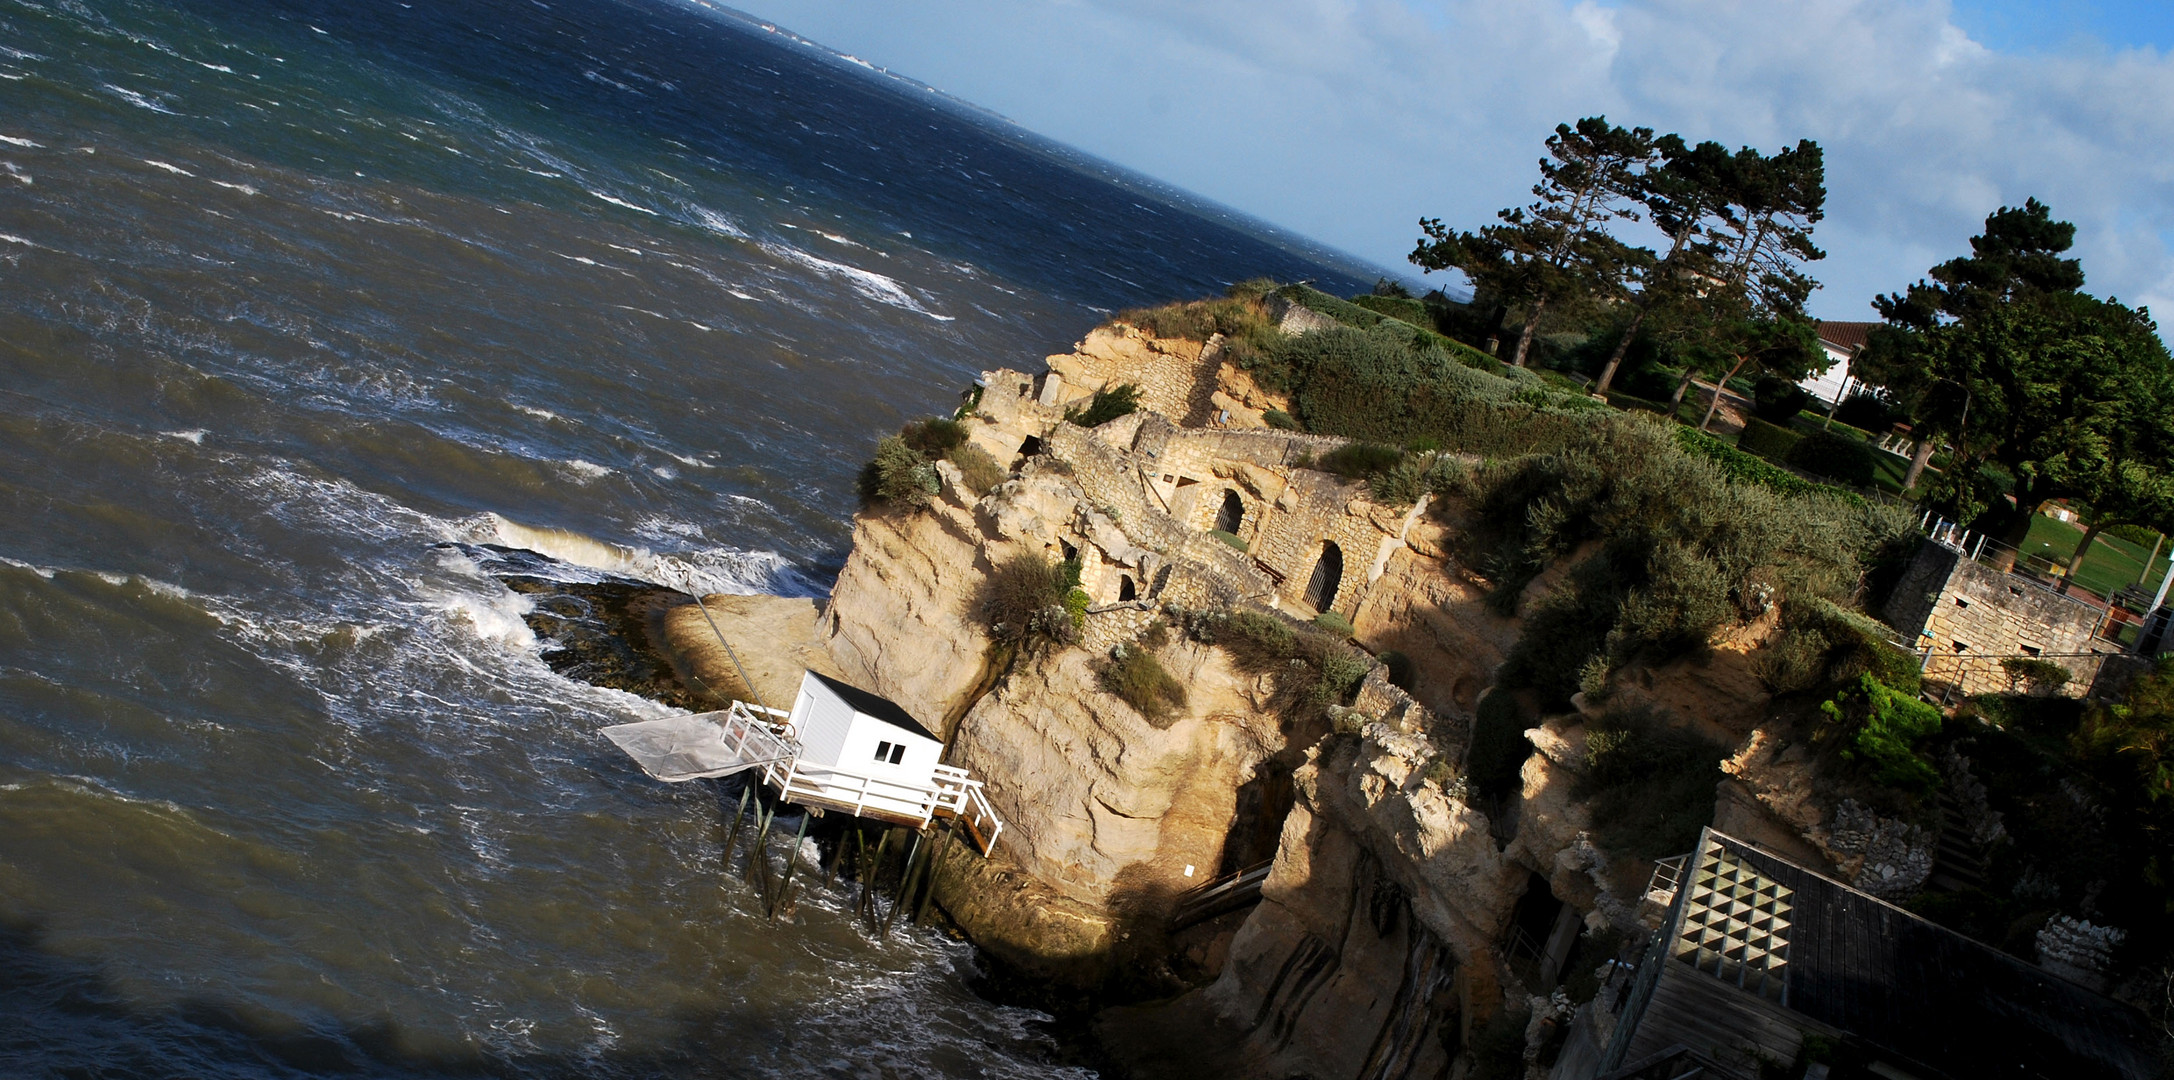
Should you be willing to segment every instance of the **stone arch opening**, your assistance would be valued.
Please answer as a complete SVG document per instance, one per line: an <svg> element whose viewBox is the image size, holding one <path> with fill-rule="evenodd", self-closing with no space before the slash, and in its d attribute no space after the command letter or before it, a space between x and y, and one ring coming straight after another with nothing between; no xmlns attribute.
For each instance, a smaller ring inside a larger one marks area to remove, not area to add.
<svg viewBox="0 0 2174 1080"><path fill-rule="evenodd" d="M1329 612L1336 598L1344 567L1343 557L1337 544L1332 541L1325 541L1303 595L1304 602L1319 612Z"/></svg>
<svg viewBox="0 0 2174 1080"><path fill-rule="evenodd" d="M1136 585L1132 575L1121 575L1117 599L1120 602L1136 600L1137 592Z"/></svg>
<svg viewBox="0 0 2174 1080"><path fill-rule="evenodd" d="M1226 490L1215 520L1214 529L1236 535L1244 521L1244 502L1235 490Z"/></svg>
<svg viewBox="0 0 2174 1080"><path fill-rule="evenodd" d="M1041 438L1030 434L1023 441L1018 452L1023 457L1034 457L1044 452L1044 444Z"/></svg>

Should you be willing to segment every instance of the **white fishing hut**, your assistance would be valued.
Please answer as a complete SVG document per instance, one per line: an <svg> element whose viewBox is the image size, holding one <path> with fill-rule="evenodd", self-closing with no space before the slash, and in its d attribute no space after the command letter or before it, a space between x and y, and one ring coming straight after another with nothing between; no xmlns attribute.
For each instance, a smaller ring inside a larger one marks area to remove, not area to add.
<svg viewBox="0 0 2174 1080"><path fill-rule="evenodd" d="M1003 828L981 787L965 770L941 764L942 741L893 701L813 671L806 671L791 712L738 702L723 710L608 727L602 731L654 778L668 782L725 776L760 767L760 782L790 803L917 827L945 817L958 820L985 855Z"/></svg>

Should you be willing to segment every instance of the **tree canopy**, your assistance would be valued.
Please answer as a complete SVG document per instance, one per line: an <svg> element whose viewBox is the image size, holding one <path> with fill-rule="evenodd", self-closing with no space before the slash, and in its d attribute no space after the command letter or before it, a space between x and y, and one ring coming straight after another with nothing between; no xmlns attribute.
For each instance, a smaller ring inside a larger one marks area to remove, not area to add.
<svg viewBox="0 0 2174 1080"><path fill-rule="evenodd" d="M2174 531L2174 365L2147 311L2086 295L2080 262L2065 256L2075 231L2033 198L2020 208L2003 207L1987 217L1984 233L1971 239L1972 253L1932 267L1926 280L1873 302L1883 318L1857 365L1858 374L1907 408L1925 434L1952 440L1955 460L1927 494L1946 512L2018 546L2038 510L2053 499L2075 499L2091 509L2078 560L2103 526L2127 523ZM2013 478L2012 502L1982 482L1980 466L1994 463Z"/></svg>
<svg viewBox="0 0 2174 1080"><path fill-rule="evenodd" d="M1651 128L1626 129L1608 123L1604 117L1587 117L1572 125L1560 123L1546 142L1548 157L1540 159L1541 182L1532 189L1538 200L1527 207L1500 210L1498 223L1473 232L1452 231L1438 219L1421 219L1423 237L1409 259L1426 270L1463 269L1478 291L1525 306L1526 315L1510 363L1523 367L1542 314L1551 303L1620 297L1629 278L1652 253L1620 241L1606 229L1611 221L1637 218L1634 198L1642 173L1654 160L1655 144Z"/></svg>

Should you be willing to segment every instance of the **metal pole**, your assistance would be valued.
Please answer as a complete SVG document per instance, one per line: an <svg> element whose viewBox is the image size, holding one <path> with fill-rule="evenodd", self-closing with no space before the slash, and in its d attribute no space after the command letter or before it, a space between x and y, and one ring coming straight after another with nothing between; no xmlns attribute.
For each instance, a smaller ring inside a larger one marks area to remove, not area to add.
<svg viewBox="0 0 2174 1080"><path fill-rule="evenodd" d="M769 916L774 920L787 901L791 882L797 865L797 854L808 828L809 822L813 815L811 811L804 807L801 821L788 854L787 867L779 886L777 897L770 905Z"/></svg>
<svg viewBox="0 0 2174 1080"><path fill-rule="evenodd" d="M705 619L724 648L751 695L755 697L757 705L763 708L766 713L764 722L768 723L771 718L767 714L768 707L742 666L736 654L703 603L702 596L698 593L694 596Z"/></svg>
<svg viewBox="0 0 2174 1080"><path fill-rule="evenodd" d="M729 867L729 861L737 840L754 785L751 779L743 787L743 792L730 829L722 858L725 865Z"/></svg>
<svg viewBox="0 0 2174 1080"><path fill-rule="evenodd" d="M2137 648L2141 651L2147 632L2151 627L2152 622L2166 601L2170 584L2174 584L2174 565L2170 565L2169 571L2163 576L2149 611L2145 613L2145 621L2143 629L2138 633Z"/></svg>

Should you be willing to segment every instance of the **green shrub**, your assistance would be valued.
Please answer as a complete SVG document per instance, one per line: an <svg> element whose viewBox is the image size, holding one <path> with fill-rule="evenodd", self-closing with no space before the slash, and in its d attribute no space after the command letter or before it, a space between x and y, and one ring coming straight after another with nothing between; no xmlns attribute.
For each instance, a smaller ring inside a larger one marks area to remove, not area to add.
<svg viewBox="0 0 2174 1080"><path fill-rule="evenodd" d="M1858 486L1870 485L1877 470L1876 450L1860 440L1844 435L1823 431L1807 435L1787 454L1786 463L1810 473Z"/></svg>
<svg viewBox="0 0 2174 1080"><path fill-rule="evenodd" d="M1296 418L1281 410L1270 409L1263 412L1263 420L1269 427L1282 430L1302 431L1303 427Z"/></svg>
<svg viewBox="0 0 2174 1080"><path fill-rule="evenodd" d="M2033 693L2048 694L2057 692L2071 680L2073 674L2063 666L2043 659L2023 657L2011 657L2001 660L2002 667L2009 677L2011 689L2021 688Z"/></svg>
<svg viewBox="0 0 2174 1080"><path fill-rule="evenodd" d="M1355 635L1355 629L1348 619L1332 610L1318 614L1313 621L1313 624L1323 630L1344 638L1349 638Z"/></svg>
<svg viewBox="0 0 2174 1080"><path fill-rule="evenodd" d="M875 455L862 469L857 483L864 502L905 510L914 510L926 506L940 489L940 479L933 465L923 453L914 449L900 436L887 436L879 441Z"/></svg>
<svg viewBox="0 0 2174 1080"><path fill-rule="evenodd" d="M965 486L976 495L984 495L1009 478L1009 472L988 453L972 443L962 443L949 451L948 457L959 469Z"/></svg>
<svg viewBox="0 0 2174 1080"><path fill-rule="evenodd" d="M1069 621L1075 630L1082 627L1088 610L1092 603L1092 597L1083 589L1075 586L1068 589L1063 596L1062 605Z"/></svg>
<svg viewBox="0 0 2174 1080"><path fill-rule="evenodd" d="M1745 427L1738 439L1737 448L1765 459L1777 462L1784 461L1801 440L1802 436L1761 419L1755 417L1747 419Z"/></svg>
<svg viewBox="0 0 2174 1080"><path fill-rule="evenodd" d="M1885 433L1900 418L1888 403L1874 393L1861 390L1845 399L1832 413L1836 421L1864 430Z"/></svg>
<svg viewBox="0 0 2174 1080"><path fill-rule="evenodd" d="M1615 408L1630 411L1642 411L1667 416L1674 411L1667 402L1651 400L1611 389L1604 394L1607 404Z"/></svg>
<svg viewBox="0 0 2174 1080"><path fill-rule="evenodd" d="M1154 653L1146 648L1134 645L1118 647L1110 661L1102 666L1099 676L1102 687L1130 705L1152 725L1160 729L1169 727L1177 711L1183 710L1188 702L1185 687L1168 673Z"/></svg>
<svg viewBox="0 0 2174 1080"><path fill-rule="evenodd" d="M1137 411L1139 407L1138 387L1129 383L1096 391L1085 407L1075 406L1066 411L1065 420L1080 427L1091 428Z"/></svg>
<svg viewBox="0 0 2174 1080"><path fill-rule="evenodd" d="M1814 688L1824 679L1828 664L1827 655L1833 644L1815 628L1797 627L1786 630L1778 641L1761 651L1754 661L1754 672L1769 692L1776 694L1794 693Z"/></svg>
<svg viewBox="0 0 2174 1080"><path fill-rule="evenodd" d="M996 565L978 586L973 608L993 638L1010 644L1029 645L1046 642L1066 645L1077 640L1079 624L1071 609L1067 589L1081 597L1086 596L1068 582L1067 565L1033 554L1018 554Z"/></svg>
<svg viewBox="0 0 2174 1080"><path fill-rule="evenodd" d="M1812 403L1811 395L1795 383L1775 375L1764 375L1754 385L1754 415L1759 419L1775 425L1785 425Z"/></svg>
<svg viewBox="0 0 2174 1080"><path fill-rule="evenodd" d="M1940 730L1943 716L1938 708L1885 685L1866 673L1820 706L1828 722L1825 737L1840 743L1845 760L1861 763L1879 783L1914 794L1929 791L1939 783L1939 773L1929 761L1915 749L1918 742Z"/></svg>
<svg viewBox="0 0 2174 1080"><path fill-rule="evenodd" d="M1397 447L1373 443L1355 442L1334 449L1319 459L1319 469L1351 479L1365 479L1393 468L1403 461L1404 453Z"/></svg>
<svg viewBox="0 0 2174 1080"><path fill-rule="evenodd" d="M945 418L931 418L909 423L901 430L900 437L907 446L930 457L940 457L965 443L968 437L967 428L960 422Z"/></svg>
<svg viewBox="0 0 2174 1080"><path fill-rule="evenodd" d="M1232 613L1220 623L1214 633L1213 642L1226 650L1239 670L1253 675L1278 670L1297 654L1296 634L1287 622L1271 615L1241 611Z"/></svg>
<svg viewBox="0 0 2174 1080"><path fill-rule="evenodd" d="M1247 551L1249 546L1245 540L1234 534L1223 530L1211 530L1210 534L1241 552Z"/></svg>
<svg viewBox="0 0 2174 1080"><path fill-rule="evenodd" d="M1420 300L1414 298L1364 294L1349 298L1352 304L1385 316L1402 321L1422 329L1432 330L1434 326L1433 320L1426 307Z"/></svg>
<svg viewBox="0 0 2174 1080"><path fill-rule="evenodd" d="M1217 616L1187 618L1188 634L1222 648L1238 670L1250 674L1275 674L1276 692L1272 706L1278 709L1303 708L1317 715L1327 706L1347 702L1372 666L1371 659L1351 648L1343 638L1311 628L1300 629L1281 617L1255 612L1239 611Z"/></svg>
<svg viewBox="0 0 2174 1080"><path fill-rule="evenodd" d="M1592 811L1594 841L1606 852L1652 860L1682 853L1694 847L1701 828L1711 823L1719 784L1724 777L1719 765L1725 748L1668 722L1653 712L1641 709L1612 711L1588 728L1585 769L1579 786Z"/></svg>
<svg viewBox="0 0 2174 1080"><path fill-rule="evenodd" d="M1471 788L1484 798L1491 800L1503 799L1522 790L1521 769L1534 748L1524 735L1529 723L1510 693L1496 688L1486 693L1479 702L1468 751L1466 775Z"/></svg>
<svg viewBox="0 0 2174 1080"><path fill-rule="evenodd" d="M2160 544L2160 535L2154 530L2145 526L2129 524L2117 524L2104 527L2103 532L2121 538L2148 550Z"/></svg>
<svg viewBox="0 0 2174 1080"><path fill-rule="evenodd" d="M1863 497L1854 492L1806 480L1687 426L1678 426L1673 434L1686 452L1713 462L1733 481L1767 488L1785 496L1823 494L1862 504Z"/></svg>

